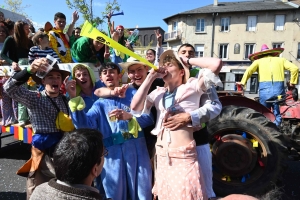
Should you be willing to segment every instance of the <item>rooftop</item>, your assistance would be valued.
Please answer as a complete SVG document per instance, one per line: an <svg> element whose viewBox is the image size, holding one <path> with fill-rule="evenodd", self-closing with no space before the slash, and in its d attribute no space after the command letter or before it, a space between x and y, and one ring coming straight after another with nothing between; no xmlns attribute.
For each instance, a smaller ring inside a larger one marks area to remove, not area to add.
<svg viewBox="0 0 300 200"><path fill-rule="evenodd" d="M221 13L238 12L242 12L261 11L282 10L289 10L298 9L300 4L300 0L292 0L288 2L277 1L271 0L267 0L263 1L254 1L232 2L219 2L217 6L215 6L212 4L187 11L176 14L171 16L164 19L163 20L167 23L170 18L180 15L204 14L209 13Z"/></svg>

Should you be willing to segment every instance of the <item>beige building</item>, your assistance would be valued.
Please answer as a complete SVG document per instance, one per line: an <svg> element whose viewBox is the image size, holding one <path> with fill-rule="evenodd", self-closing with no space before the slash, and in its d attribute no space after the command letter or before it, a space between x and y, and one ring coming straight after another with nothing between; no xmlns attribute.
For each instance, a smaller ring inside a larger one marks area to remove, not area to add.
<svg viewBox="0 0 300 200"><path fill-rule="evenodd" d="M164 36L169 48L177 50L180 45L184 43L189 43L195 46L197 56L217 57L222 59L224 63L223 71L224 73L221 77L225 83L224 85L226 90L234 90L234 82L240 79L244 71L251 63L248 58L249 54L260 51L262 44L267 44L269 48L282 47L285 49L281 55L300 67L300 0L279 0L239 2L221 2L211 0L213 4L187 11L163 19L168 25L168 29ZM257 93L257 75L253 75L253 78L249 80L247 90L249 91L253 82L256 82L251 91Z"/></svg>

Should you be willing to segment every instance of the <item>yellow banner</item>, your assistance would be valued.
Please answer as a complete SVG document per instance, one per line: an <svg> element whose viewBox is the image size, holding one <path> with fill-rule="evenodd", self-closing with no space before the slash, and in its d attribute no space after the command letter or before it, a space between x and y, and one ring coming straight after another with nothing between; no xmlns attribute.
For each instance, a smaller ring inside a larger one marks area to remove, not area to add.
<svg viewBox="0 0 300 200"><path fill-rule="evenodd" d="M154 68L156 71L157 67L152 64L144 58L141 57L112 39L105 35L95 28L87 21L85 21L85 22L81 30L81 31L80 35L83 36L88 37L92 39L94 39L119 51L132 57L144 63L150 67Z"/></svg>

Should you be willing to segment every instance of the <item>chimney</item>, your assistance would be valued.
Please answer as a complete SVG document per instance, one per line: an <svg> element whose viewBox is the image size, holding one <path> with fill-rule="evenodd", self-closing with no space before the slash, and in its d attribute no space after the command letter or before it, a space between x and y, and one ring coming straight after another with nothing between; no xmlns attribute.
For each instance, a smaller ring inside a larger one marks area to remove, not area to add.
<svg viewBox="0 0 300 200"><path fill-rule="evenodd" d="M212 5L217 6L218 6L218 0L214 0L214 4Z"/></svg>

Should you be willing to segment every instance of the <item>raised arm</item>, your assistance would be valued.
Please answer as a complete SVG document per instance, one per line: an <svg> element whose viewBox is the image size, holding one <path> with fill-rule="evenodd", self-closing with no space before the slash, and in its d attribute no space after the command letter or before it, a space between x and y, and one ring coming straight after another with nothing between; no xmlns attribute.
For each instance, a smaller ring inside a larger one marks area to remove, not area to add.
<svg viewBox="0 0 300 200"><path fill-rule="evenodd" d="M161 55L164 51L162 47L162 36L158 28L157 30L156 30L154 30L155 34L156 34L157 42L155 59L154 64L156 66L158 66L160 54Z"/></svg>
<svg viewBox="0 0 300 200"><path fill-rule="evenodd" d="M285 70L289 70L290 72L290 84L296 85L298 83L299 71L298 67L294 64L287 60L285 60L284 64L284 68Z"/></svg>
<svg viewBox="0 0 300 200"><path fill-rule="evenodd" d="M214 74L218 75L222 67L222 61L220 59L216 58L209 57L191 58L181 57L181 58L185 65L190 66L199 66L201 68L206 68L211 70Z"/></svg>
<svg viewBox="0 0 300 200"><path fill-rule="evenodd" d="M151 69L149 74L148 74L146 78L134 96L131 103L131 109L138 112L143 110L145 101L149 90L151 86L151 85L156 78L163 78L158 76L164 76L166 75L165 70L166 69L160 68L156 71L153 69Z"/></svg>
<svg viewBox="0 0 300 200"><path fill-rule="evenodd" d="M33 103L38 97L36 91L31 91L22 86L23 84L27 82L29 78L32 74L36 73L37 70L42 71L46 71L48 63L46 59L47 58L41 58L33 61L31 65L23 70L16 73L5 83L3 87L6 93L12 98L18 102L23 104L27 107L29 108L36 105Z"/></svg>
<svg viewBox="0 0 300 200"><path fill-rule="evenodd" d="M72 32L73 32L76 21L79 19L79 15L77 11L74 11L72 15L72 21L68 28L67 33L67 34L70 38L72 36Z"/></svg>

